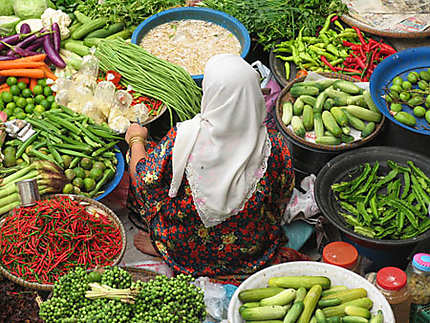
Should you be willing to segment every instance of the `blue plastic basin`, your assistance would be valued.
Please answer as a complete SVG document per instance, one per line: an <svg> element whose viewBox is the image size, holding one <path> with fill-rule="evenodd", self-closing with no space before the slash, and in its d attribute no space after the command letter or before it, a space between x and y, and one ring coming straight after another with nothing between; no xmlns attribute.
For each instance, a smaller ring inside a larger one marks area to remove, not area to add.
<svg viewBox="0 0 430 323"><path fill-rule="evenodd" d="M196 20L202 20L214 23L223 27L231 32L240 42L242 48L241 57L245 58L249 51L251 42L249 34L247 30L242 23L235 18L223 12L207 8L189 7L185 7L181 8L176 8L163 11L148 18L139 25L133 32L131 40L133 44L139 44L146 33L147 33L152 29L162 24L177 20L187 20L191 19ZM192 75L192 77L199 86L203 79L203 74L198 75Z"/></svg>
<svg viewBox="0 0 430 323"><path fill-rule="evenodd" d="M107 196L117 187L121 180L123 176L125 169L125 165L123 156L121 152L117 152L115 153L117 160L116 171L113 179L102 187L103 193L95 198L93 199L98 201L101 200ZM120 149L116 146L115 147L116 149Z"/></svg>

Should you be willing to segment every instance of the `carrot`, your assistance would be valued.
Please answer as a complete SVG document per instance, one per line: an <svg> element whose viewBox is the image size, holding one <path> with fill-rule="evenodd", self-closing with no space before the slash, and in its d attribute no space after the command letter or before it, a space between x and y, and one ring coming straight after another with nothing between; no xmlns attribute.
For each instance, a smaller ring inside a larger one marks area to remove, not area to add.
<svg viewBox="0 0 430 323"><path fill-rule="evenodd" d="M45 74L44 70L38 69L12 69L8 70L0 70L0 76L15 76L20 77L39 78L44 78Z"/></svg>
<svg viewBox="0 0 430 323"><path fill-rule="evenodd" d="M32 92L33 92L34 87L37 85L37 79L33 78L31 78L30 81L30 83L29 87Z"/></svg>
<svg viewBox="0 0 430 323"><path fill-rule="evenodd" d="M2 89L10 86L6 83L2 83L4 84L0 85L0 89Z"/></svg>
<svg viewBox="0 0 430 323"><path fill-rule="evenodd" d="M51 71L49 67L46 64L43 66L39 68L45 72L45 77L49 78L55 81L58 77Z"/></svg>
<svg viewBox="0 0 430 323"><path fill-rule="evenodd" d="M40 68L40 67L45 64L43 62L23 61L18 62L14 61L0 61L0 70L10 69L14 69L33 68Z"/></svg>
<svg viewBox="0 0 430 323"><path fill-rule="evenodd" d="M45 60L47 56L46 54L40 54L36 55L30 56L20 58L12 61L15 61L13 62L22 61L26 61L41 62Z"/></svg>
<svg viewBox="0 0 430 323"><path fill-rule="evenodd" d="M17 81L18 82L22 82L26 84L29 84L30 80L29 78L25 77L20 77L22 78L18 78Z"/></svg>
<svg viewBox="0 0 430 323"><path fill-rule="evenodd" d="M0 89L0 93L5 92L10 90L10 87L8 86L4 87L1 87Z"/></svg>

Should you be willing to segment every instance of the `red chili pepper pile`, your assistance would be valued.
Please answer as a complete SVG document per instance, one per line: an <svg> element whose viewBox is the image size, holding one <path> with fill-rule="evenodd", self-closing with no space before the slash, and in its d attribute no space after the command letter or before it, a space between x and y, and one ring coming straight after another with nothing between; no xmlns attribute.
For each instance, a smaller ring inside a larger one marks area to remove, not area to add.
<svg viewBox="0 0 430 323"><path fill-rule="evenodd" d="M383 43L382 40L378 42L371 38L370 37L367 43L358 27L351 27L355 30L360 41L360 45L346 41L343 41L343 45L351 48L353 52L347 57L343 63L344 67L333 67L338 71L342 71L355 74L350 77L366 82L369 81L370 77L379 62L380 63L383 59L397 52L396 50L387 44Z"/></svg>
<svg viewBox="0 0 430 323"><path fill-rule="evenodd" d="M83 266L87 268L92 268L99 266L111 265L122 249L122 241L119 229L105 214L96 212L89 214L85 206L67 197L57 197L59 198L38 201L35 206L19 208L6 217L4 224L0 229L0 264L14 275L22 278L26 281L53 284L62 275L75 266Z"/></svg>

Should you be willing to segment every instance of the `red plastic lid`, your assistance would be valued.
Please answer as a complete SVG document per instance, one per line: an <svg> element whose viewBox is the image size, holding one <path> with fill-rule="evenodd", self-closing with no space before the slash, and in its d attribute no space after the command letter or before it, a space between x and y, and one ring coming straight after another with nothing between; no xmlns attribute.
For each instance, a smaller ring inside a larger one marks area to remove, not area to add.
<svg viewBox="0 0 430 323"><path fill-rule="evenodd" d="M405 286L407 282L407 277L406 273L402 270L398 268L394 267L385 267L378 271L376 279L378 285L384 289L389 290L399 290Z"/></svg>
<svg viewBox="0 0 430 323"><path fill-rule="evenodd" d="M358 253L355 247L348 243L340 241L337 241L327 244L323 250L323 261L326 263L336 265L348 269L352 269L355 265L358 259Z"/></svg>

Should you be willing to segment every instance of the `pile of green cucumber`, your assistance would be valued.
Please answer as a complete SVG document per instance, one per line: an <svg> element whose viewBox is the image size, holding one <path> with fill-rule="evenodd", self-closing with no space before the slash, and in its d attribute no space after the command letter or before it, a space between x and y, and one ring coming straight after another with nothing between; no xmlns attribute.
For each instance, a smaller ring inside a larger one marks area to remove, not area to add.
<svg viewBox="0 0 430 323"><path fill-rule="evenodd" d="M125 28L125 24L121 22L108 25L110 19L103 17L92 19L76 10L74 14L75 19L70 28L71 33L70 38L62 42L62 46L66 49L80 56L84 56L90 54L90 48L97 45L100 41L104 39L108 40L117 38L119 37L125 39L130 38L135 27Z"/></svg>
<svg viewBox="0 0 430 323"><path fill-rule="evenodd" d="M244 290L239 293L239 300L243 303L239 309L240 316L248 323L373 323L384 323L383 311L379 310L375 314L369 313L373 306L373 301L367 297L367 291L362 288L349 289L344 286L331 286L331 280L324 276L286 276L284 277L273 277L268 280L268 287Z"/></svg>
<svg viewBox="0 0 430 323"><path fill-rule="evenodd" d="M372 99L369 91L365 91L352 82L344 80L328 79L318 81L308 81L295 83L291 88L289 94L296 100L283 103L282 110L282 122L287 126L291 123L294 134L305 139L306 132L314 131L315 135L315 143L323 145L338 145L342 143L350 143L356 140L351 134L351 127L361 132L361 138L365 138L374 132L376 128L376 124L381 121L382 116Z"/></svg>

